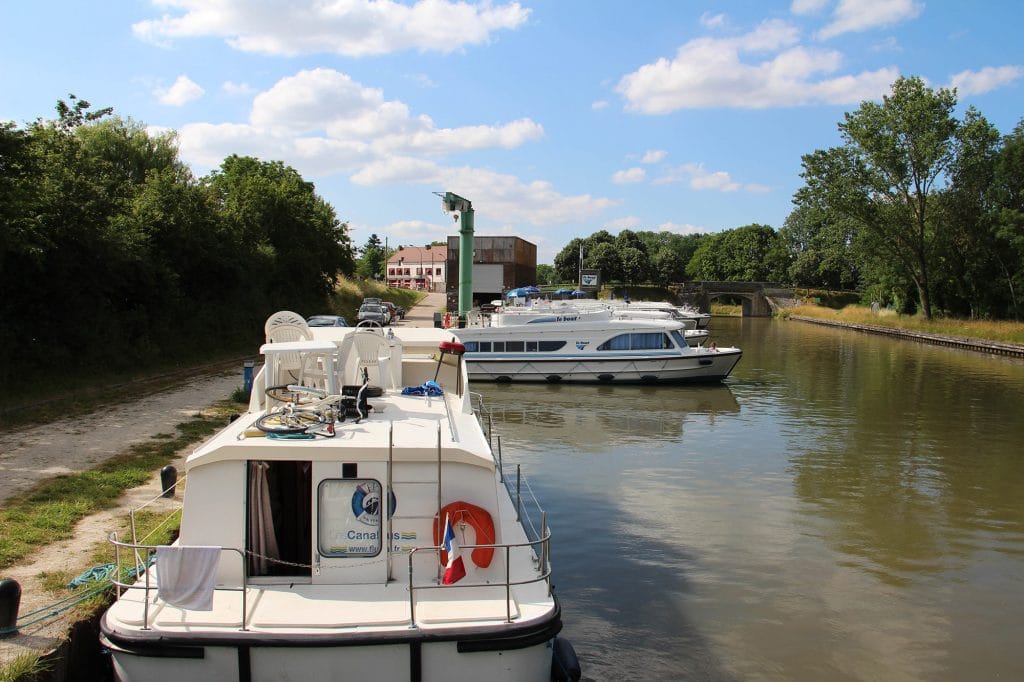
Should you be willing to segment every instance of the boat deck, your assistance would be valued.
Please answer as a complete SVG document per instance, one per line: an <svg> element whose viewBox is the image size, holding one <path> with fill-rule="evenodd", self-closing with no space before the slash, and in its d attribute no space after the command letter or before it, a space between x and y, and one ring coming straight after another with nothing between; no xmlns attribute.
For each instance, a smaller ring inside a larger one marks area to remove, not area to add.
<svg viewBox="0 0 1024 682"><path fill-rule="evenodd" d="M366 632L409 628L414 621L407 586L399 582L381 585L325 585L295 584L249 585L246 592L246 630L256 633L281 632L308 635L323 633L337 634L339 629ZM502 624L510 620L527 621L550 613L551 603L542 590L533 590L536 602L517 600L514 589L507 600L504 585L463 586L453 585L429 589L417 588L415 607L415 624L417 628L446 627L461 625ZM191 634L242 631L242 600L240 590L220 590L215 591L212 611L182 610L157 599L152 588L148 613L143 609L144 588L127 589L107 615L108 619L129 626L142 627L147 616L150 627L164 634L183 633Z"/></svg>

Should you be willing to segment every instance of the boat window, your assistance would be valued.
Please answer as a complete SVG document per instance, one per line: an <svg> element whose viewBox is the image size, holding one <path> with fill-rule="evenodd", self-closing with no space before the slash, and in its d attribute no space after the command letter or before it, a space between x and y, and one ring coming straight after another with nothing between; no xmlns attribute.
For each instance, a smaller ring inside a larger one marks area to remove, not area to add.
<svg viewBox="0 0 1024 682"><path fill-rule="evenodd" d="M474 341L467 341L464 343L465 351L468 352L474 352L478 351L478 342Z"/></svg>
<svg viewBox="0 0 1024 682"><path fill-rule="evenodd" d="M482 352L491 352L491 342L479 342L479 350Z"/></svg>
<svg viewBox="0 0 1024 682"><path fill-rule="evenodd" d="M542 352L554 352L559 350L566 345L566 341L539 341L539 350Z"/></svg>
<svg viewBox="0 0 1024 682"><path fill-rule="evenodd" d="M678 330L672 330L671 334L679 348L686 348L688 345L682 332Z"/></svg>
<svg viewBox="0 0 1024 682"><path fill-rule="evenodd" d="M535 341L529 341L525 342L525 352L536 352L538 349L538 343Z"/></svg>
<svg viewBox="0 0 1024 682"><path fill-rule="evenodd" d="M621 334L611 338L598 346L597 350L601 351L636 350L646 350L672 348L673 346L669 337L662 332Z"/></svg>
<svg viewBox="0 0 1024 682"><path fill-rule="evenodd" d="M524 341L507 341L505 344L505 348L506 352L523 352L524 348Z"/></svg>
<svg viewBox="0 0 1024 682"><path fill-rule="evenodd" d="M381 492L382 488L380 482L373 479L327 479L320 483L318 491L318 550L321 555L327 557L367 557L379 555L382 547Z"/></svg>
<svg viewBox="0 0 1024 682"><path fill-rule="evenodd" d="M493 342L493 352L504 352L505 348L505 342L495 341L497 342Z"/></svg>

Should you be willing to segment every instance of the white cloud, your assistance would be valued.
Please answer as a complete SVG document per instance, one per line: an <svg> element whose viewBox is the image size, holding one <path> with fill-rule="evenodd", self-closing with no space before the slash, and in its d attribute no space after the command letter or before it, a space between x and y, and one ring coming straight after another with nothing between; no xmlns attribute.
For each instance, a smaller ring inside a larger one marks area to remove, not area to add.
<svg viewBox="0 0 1024 682"><path fill-rule="evenodd" d="M254 92L254 88L246 83L235 83L232 81L225 81L221 87L224 92L230 95L248 95Z"/></svg>
<svg viewBox="0 0 1024 682"><path fill-rule="evenodd" d="M669 153L665 150L647 150L642 159L642 163L647 164L653 164L658 163L666 158Z"/></svg>
<svg viewBox="0 0 1024 682"><path fill-rule="evenodd" d="M421 73L416 74L409 74L406 78L412 82L418 87L426 89L437 88L437 83L433 81L429 75Z"/></svg>
<svg viewBox="0 0 1024 682"><path fill-rule="evenodd" d="M609 102L606 100L595 100L591 105L592 110L596 111L605 109L609 106Z"/></svg>
<svg viewBox="0 0 1024 682"><path fill-rule="evenodd" d="M157 88L154 92L161 104L172 106L181 106L202 96L205 92L203 88L190 79L185 75L180 75L170 88Z"/></svg>
<svg viewBox="0 0 1024 682"><path fill-rule="evenodd" d="M257 3L246 0L158 0L159 4L171 10L159 18L138 22L131 27L138 38L155 44L166 44L175 39L219 36L235 49L263 54L291 56L314 53L330 53L353 57L388 54L408 50L450 53L471 45L487 43L496 31L518 29L528 20L530 10L515 2L504 4L443 0L420 0L411 4L389 0L353 0L329 2L318 0L267 0Z"/></svg>
<svg viewBox="0 0 1024 682"><path fill-rule="evenodd" d="M812 14L820 11L828 4L829 0L793 0L791 4L791 12L799 15L808 14Z"/></svg>
<svg viewBox="0 0 1024 682"><path fill-rule="evenodd" d="M683 235L697 234L709 232L706 228L704 228L690 224L681 224L670 222L663 222L656 227L657 231L665 231Z"/></svg>
<svg viewBox="0 0 1024 682"><path fill-rule="evenodd" d="M624 229L634 229L640 226L642 222L640 218L636 216L626 216L603 223L603 228L616 233Z"/></svg>
<svg viewBox="0 0 1024 682"><path fill-rule="evenodd" d="M405 103L386 99L382 90L363 86L347 75L330 69L314 69L287 76L254 98L248 123L192 123L179 128L179 147L183 160L209 169L218 166L226 155L234 153L284 161L307 177L346 173L353 184L367 186L410 184L444 188L472 198L480 216L514 225L526 223L544 226L588 219L617 204L614 200L588 195L563 195L545 180L526 181L486 169L444 166L438 159L459 152L483 149L515 147L543 136L543 128L528 118L502 124L439 128L428 115L414 115Z"/></svg>
<svg viewBox="0 0 1024 682"><path fill-rule="evenodd" d="M1000 67L985 67L978 71L965 70L952 76L950 87L956 87L959 96L983 94L1011 83L1024 76L1024 67L1016 65L1005 65Z"/></svg>
<svg viewBox="0 0 1024 682"><path fill-rule="evenodd" d="M833 21L816 34L819 40L825 40L847 32L861 32L876 28L891 26L918 17L924 8L923 4L914 0L840 0L833 14Z"/></svg>
<svg viewBox="0 0 1024 682"><path fill-rule="evenodd" d="M381 153L406 154L412 152L440 156L462 151L490 148L513 148L543 137L543 127L529 119L521 119L502 125L482 125L457 128L437 128L428 115L413 116L405 103L394 100L386 100L381 89L366 87L353 80L347 75L331 69L320 68L301 72L282 79L269 89L255 97L250 119L254 127L282 132L305 133L323 130L330 139L361 142L371 145Z"/></svg>
<svg viewBox="0 0 1024 682"><path fill-rule="evenodd" d="M705 191L710 190L724 192L733 192L742 191L754 193L763 193L771 190L768 186L753 183L743 184L735 181L727 171L708 171L703 164L692 162L668 169L664 175L654 180L651 184L660 185L682 183L687 185L695 191Z"/></svg>
<svg viewBox="0 0 1024 682"><path fill-rule="evenodd" d="M701 26L708 28L720 28L726 24L727 19L725 14L712 14L709 12L704 12L701 16L699 21Z"/></svg>
<svg viewBox="0 0 1024 682"><path fill-rule="evenodd" d="M612 182L616 184L633 184L641 182L646 178L646 172L643 168L633 167L628 169L615 172L612 176Z"/></svg>
<svg viewBox="0 0 1024 682"><path fill-rule="evenodd" d="M894 67L822 79L821 74L832 74L840 68L843 56L837 51L806 48L798 45L799 33L795 27L780 20L768 20L747 34L724 39L702 38L691 40L679 48L673 60L662 58L623 77L615 89L625 97L627 110L650 114L663 114L682 109L721 107L752 108L785 107L822 103L847 104L880 97L900 74ZM745 64L740 55L759 52L778 53L766 61Z"/></svg>

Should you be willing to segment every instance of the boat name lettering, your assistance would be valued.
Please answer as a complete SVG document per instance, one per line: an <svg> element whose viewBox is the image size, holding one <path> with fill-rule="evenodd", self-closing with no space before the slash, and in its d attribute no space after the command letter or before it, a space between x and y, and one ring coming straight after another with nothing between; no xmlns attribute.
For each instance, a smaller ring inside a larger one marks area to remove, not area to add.
<svg viewBox="0 0 1024 682"><path fill-rule="evenodd" d="M377 531L366 531L348 530L345 537L350 540L378 540L381 534ZM405 540L415 540L417 536L416 533L402 532L392 532L391 537L392 541Z"/></svg>

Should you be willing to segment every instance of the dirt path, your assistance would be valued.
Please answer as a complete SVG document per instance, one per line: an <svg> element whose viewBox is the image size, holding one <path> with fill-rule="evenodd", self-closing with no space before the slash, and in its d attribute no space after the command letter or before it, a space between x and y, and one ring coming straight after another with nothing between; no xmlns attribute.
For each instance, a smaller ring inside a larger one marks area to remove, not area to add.
<svg viewBox="0 0 1024 682"><path fill-rule="evenodd" d="M12 496L29 489L39 481L65 473L86 470L127 449L130 445L147 440L160 433L173 433L176 426L214 403L227 398L242 384L242 370L240 366L237 370L210 375L120 406L108 406L90 415L62 420L0 435L0 503ZM53 603L59 599L42 588L39 574L66 571L76 575L93 566L92 555L96 544L104 541L110 531L123 525L129 511L150 500L158 499L155 510L171 509L181 500L160 500L159 472L155 472L148 483L125 494L115 508L88 517L76 525L74 538L51 544L35 553L30 562L4 569L0 578L16 579L22 587L20 614L26 614ZM41 653L51 650L64 639L71 623L68 618L57 618L22 629L15 636L0 640L0 667L23 653ZM433 327L433 313L444 306L444 294L429 294L395 326ZM176 465L179 471L184 471L184 458L201 444L194 444L178 454Z"/></svg>
<svg viewBox="0 0 1024 682"><path fill-rule="evenodd" d="M11 432L0 436L0 502L29 489L40 481L60 474L86 470L140 442L145 441L160 433L174 433L175 427L214 403L226 399L242 382L242 370L240 366L237 371L224 372L204 377L123 405L108 406L93 414ZM64 571L76 575L92 566L92 555L96 544L104 541L110 531L122 526L129 510L160 496L159 471L147 483L124 494L117 507L88 517L77 524L73 538L51 544L34 553L29 562L4 569L0 577L17 580L23 590L19 612L23 615L53 604L59 599L42 588L41 574ZM41 653L51 650L64 639L70 624L67 618L58 617L19 630L16 636L0 640L0 666L22 653ZM184 460L197 444L178 453L177 468L182 472ZM160 499L153 509L172 509L175 501Z"/></svg>
<svg viewBox="0 0 1024 682"><path fill-rule="evenodd" d="M237 388L242 385L242 367L237 370L204 377L180 386L168 389L127 404L107 406L92 415L65 419L0 435L0 503L14 495L27 490L40 481L61 474L86 470L136 443L144 441L159 433L174 433L174 427L214 402L227 398Z"/></svg>

